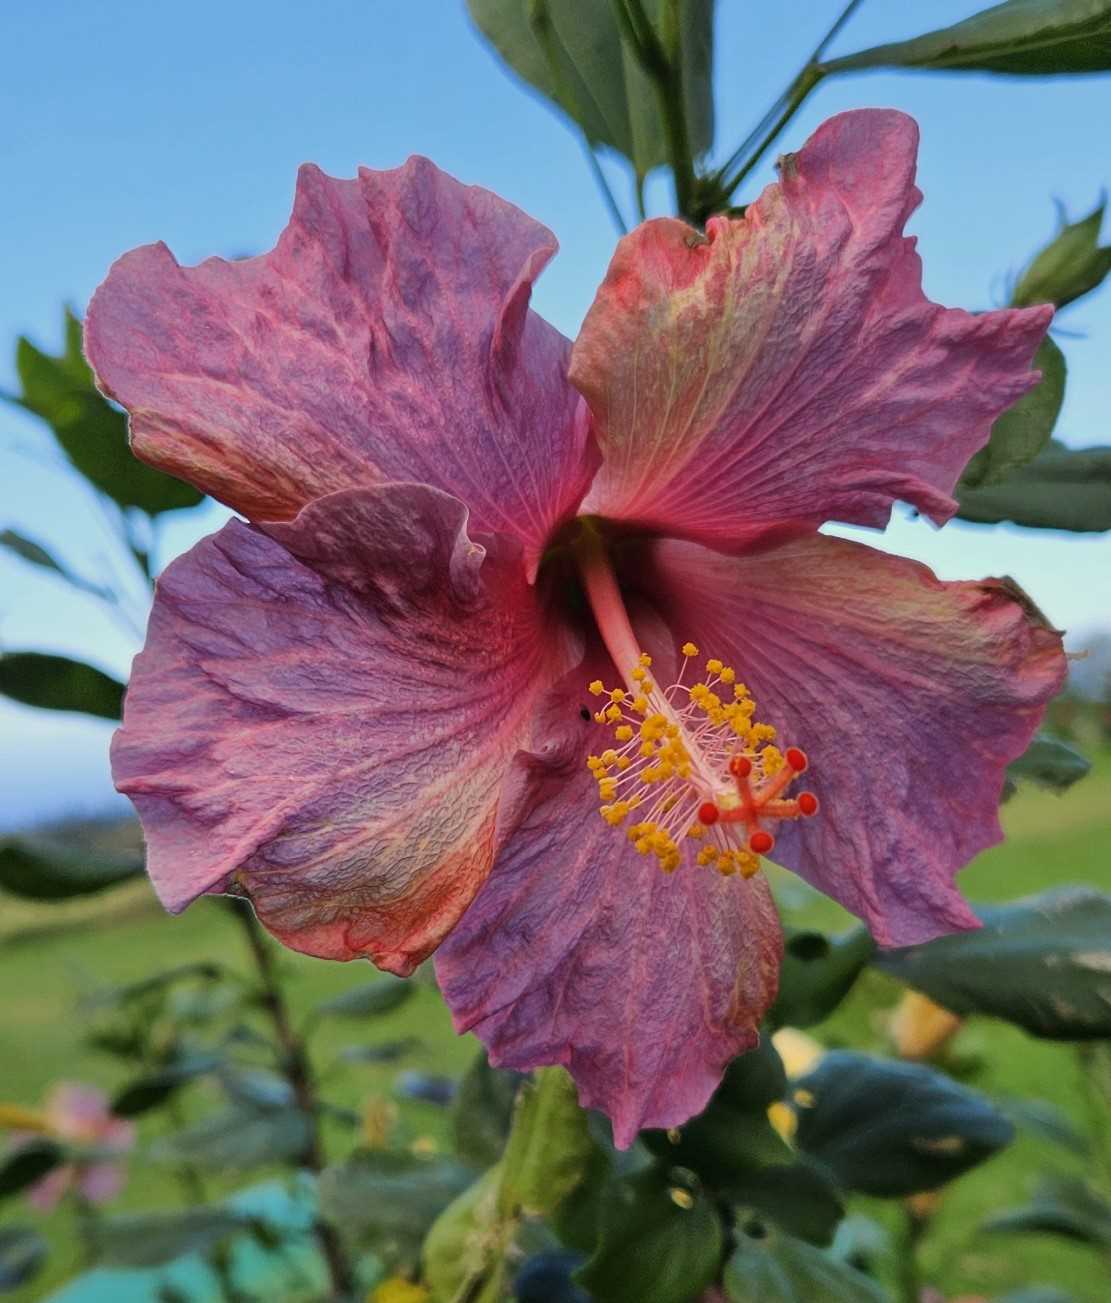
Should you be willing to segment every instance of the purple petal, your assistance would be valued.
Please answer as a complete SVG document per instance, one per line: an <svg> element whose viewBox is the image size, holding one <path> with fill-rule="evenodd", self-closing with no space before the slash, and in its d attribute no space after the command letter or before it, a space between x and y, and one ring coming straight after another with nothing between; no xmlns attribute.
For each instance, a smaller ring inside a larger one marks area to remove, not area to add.
<svg viewBox="0 0 1111 1303"><path fill-rule="evenodd" d="M246 891L266 926L291 947L333 959L366 954L381 966L406 974L433 949L469 903L493 861L500 784L510 759L524 737L535 697L552 679L560 649L546 638L533 589L527 586L518 548L503 539L490 555L468 537L463 504L426 486L398 485L331 495L305 508L294 522L261 530L234 521L170 566L159 583L146 649L137 658L112 759L117 786L134 800L144 823L150 876L165 906L177 912L204 891Z"/></svg>
<svg viewBox="0 0 1111 1303"><path fill-rule="evenodd" d="M600 665L571 673L545 704L544 751L517 758L519 821L509 835L486 884L437 955L437 975L459 1031L474 1030L489 1048L492 1063L521 1070L560 1062L575 1078L583 1106L604 1110L612 1119L616 1144L627 1148L640 1128L678 1126L703 1109L731 1058L756 1044L759 1022L776 994L782 937L765 879L724 878L710 870L687 868L669 876L633 850L620 828L611 828L598 816L596 789L583 761L600 730L578 720L585 683L599 671L612 680L615 672Z"/></svg>
<svg viewBox="0 0 1111 1303"><path fill-rule="evenodd" d="M712 218L705 238L674 218L648 221L622 240L575 346L570 377L591 403L604 462L584 509L731 551L810 531L828 519L883 526L895 499L906 499L939 524L955 512L951 491L969 458L987 441L993 420L1036 382L1029 363L1053 313L1049 307L972 314L931 304L921 292L921 263L902 227L922 196L913 185L918 131L912 119L890 110L863 110L835 116L781 166L781 176L740 219Z"/></svg>
<svg viewBox="0 0 1111 1303"><path fill-rule="evenodd" d="M309 164L301 169L291 221L272 252L260 257L181 267L163 244L142 247L120 258L90 304L85 344L102 388L130 410L133 447L139 457L197 485L255 520L290 519L308 501L333 491L394 480L420 481L445 489L469 505L473 530L509 532L535 554L558 522L576 508L596 462L582 402L566 382L568 341L527 307L532 283L558 246L551 232L490 192L464 185L415 157L396 171L361 170L356 180L334 180Z"/></svg>
<svg viewBox="0 0 1111 1303"><path fill-rule="evenodd" d="M781 743L804 749L811 766L798 786L816 793L822 805L816 818L780 825L772 858L794 870L867 922L880 945L910 944L979 924L953 884L954 874L978 852L1002 839L997 811L1007 763L1023 752L1066 671L1061 639L1009 580L941 583L925 566L841 539L818 535L757 555L731 558L688 543L664 542L654 547L651 586L678 637L691 636L706 654L729 661L755 697L758 718L778 727Z"/></svg>

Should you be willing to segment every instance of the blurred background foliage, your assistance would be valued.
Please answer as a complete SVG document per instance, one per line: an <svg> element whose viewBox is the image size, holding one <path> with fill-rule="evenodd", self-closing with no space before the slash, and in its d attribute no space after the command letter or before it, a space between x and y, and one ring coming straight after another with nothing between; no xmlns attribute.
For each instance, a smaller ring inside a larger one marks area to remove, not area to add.
<svg viewBox="0 0 1111 1303"><path fill-rule="evenodd" d="M961 878L984 929L909 950L877 954L864 928L786 873L772 872L789 937L782 986L761 1050L735 1061L706 1113L675 1133L646 1133L627 1155L614 1151L603 1120L581 1113L561 1071L522 1077L490 1069L472 1037L455 1037L428 970L409 981L277 951L241 902L206 899L175 921L158 912L142 876L142 843L131 820L53 822L0 839L0 963L5 1051L0 1106L0 1290L21 1301L376 1298L380 1303L492 1303L496 1299L660 1303L897 1299L909 1303L971 1295L1014 1303L1098 1303L1111 1267L1111 638L1091 638L1040 738L1012 768L1004 845L981 855ZM846 6L775 102L728 157L714 149L713 0L470 0L473 22L504 64L577 132L617 230L643 217L649 176L669 177L675 211L695 224L752 199L744 183L819 85L873 68L1040 78L1111 72L1111 2L1012 0L941 31L837 56L860 0ZM166 515L204 508L199 494L129 455L125 415L97 392L82 354L80 314L65 310L61 353L16 342L17 389L3 396L49 430L67 474L83 478L112 537L113 555L57 543L46 506L36 533L3 528L0 545L21 564L98 604L138 637L163 553ZM1070 447L1054 435L1068 381L1067 314L1040 350L1041 384L1000 419L958 488L965 521L1087 534L1111 530L1111 446ZM1008 285L1008 302L1070 305L1099 291L1111 268L1101 202L1088 214L1068 215ZM0 652L0 693L31 708L118 719L126 686L91 662L15 645ZM63 1127L45 1102L51 1085L86 1080L104 1087L107 1116L138 1124L123 1193L101 1206L83 1180L101 1163L121 1161L90 1126ZM28 1204L52 1180L60 1198L46 1214Z"/></svg>

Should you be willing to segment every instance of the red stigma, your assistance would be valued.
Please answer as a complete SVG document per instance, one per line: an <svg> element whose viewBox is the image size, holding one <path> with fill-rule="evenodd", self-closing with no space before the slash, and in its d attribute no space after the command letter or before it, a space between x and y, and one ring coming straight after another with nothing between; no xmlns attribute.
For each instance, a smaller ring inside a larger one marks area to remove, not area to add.
<svg viewBox="0 0 1111 1303"><path fill-rule="evenodd" d="M748 757L741 755L734 755L729 762L729 770L732 775L739 778L746 778L752 773L752 762Z"/></svg>
<svg viewBox="0 0 1111 1303"><path fill-rule="evenodd" d="M808 766L808 760L806 754L798 747L791 746L787 748L784 757L788 766L798 774L806 770Z"/></svg>
<svg viewBox="0 0 1111 1303"><path fill-rule="evenodd" d="M710 826L717 822L720 816L720 812L717 806L712 802L705 802L699 807L698 814L699 822L706 826Z"/></svg>
<svg viewBox="0 0 1111 1303"><path fill-rule="evenodd" d="M816 814L819 808L819 802L817 797L812 793L808 792L804 792L799 794L797 799L799 811L803 815L808 817Z"/></svg>
<svg viewBox="0 0 1111 1303"><path fill-rule="evenodd" d="M756 854L767 854L774 847L774 839L771 834L764 830L757 830L750 835L749 842L749 849Z"/></svg>

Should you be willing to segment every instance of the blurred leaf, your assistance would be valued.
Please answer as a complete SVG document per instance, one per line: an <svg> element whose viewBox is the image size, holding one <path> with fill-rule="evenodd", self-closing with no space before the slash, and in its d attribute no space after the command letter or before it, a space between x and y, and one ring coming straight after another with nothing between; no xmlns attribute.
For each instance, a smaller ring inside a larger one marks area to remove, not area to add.
<svg viewBox="0 0 1111 1303"><path fill-rule="evenodd" d="M561 1066L539 1069L516 1096L511 1131L503 1158L504 1170L499 1196L499 1207L505 1214L523 1210L531 1215L550 1214L583 1180L593 1149L585 1111L579 1106L576 1088L570 1075Z"/></svg>
<svg viewBox="0 0 1111 1303"><path fill-rule="evenodd" d="M1007 773L1009 780L1029 780L1041 787L1062 793L1090 772L1091 764L1086 758L1066 743L1044 734L1035 737L1025 752L1008 766Z"/></svg>
<svg viewBox="0 0 1111 1303"><path fill-rule="evenodd" d="M1111 246L1099 247L1098 240L1106 203L1101 201L1091 214L1075 223L1068 224L1062 209L1059 233L1033 260L1020 279L1011 297L1013 306L1024 306L1041 303L1053 303L1060 309L1098 286L1111 270Z"/></svg>
<svg viewBox="0 0 1111 1303"><path fill-rule="evenodd" d="M1111 1206L1080 1179L1057 1177L1046 1180L1038 1187L1029 1205L997 1214L983 1224L983 1230L999 1232L1041 1232L1055 1235L1103 1248L1111 1248Z"/></svg>
<svg viewBox="0 0 1111 1303"><path fill-rule="evenodd" d="M0 531L0 546L13 552L24 561L55 573L64 579L73 586L81 590L103 598L108 596L107 590L96 585L71 572L54 557L49 551L33 540L11 529Z"/></svg>
<svg viewBox="0 0 1111 1303"><path fill-rule="evenodd" d="M231 1236L254 1226L256 1219L227 1207L195 1207L167 1212L121 1215L100 1219L96 1231L100 1262L102 1266L129 1268L149 1268L163 1265L187 1254L205 1252Z"/></svg>
<svg viewBox="0 0 1111 1303"><path fill-rule="evenodd" d="M768 1017L773 1026L809 1027L824 1020L844 999L871 958L875 947L867 927L860 926L839 935L828 937L816 931L787 928L778 997Z"/></svg>
<svg viewBox="0 0 1111 1303"><path fill-rule="evenodd" d="M141 854L112 856L81 852L52 842L44 837L12 836L0 838L0 888L15 896L38 901L64 900L95 893L117 884L137 878L143 874L143 858Z"/></svg>
<svg viewBox="0 0 1111 1303"><path fill-rule="evenodd" d="M444 1107L452 1103L457 1093L457 1084L454 1078L439 1074L431 1074L410 1070L399 1074L394 1083L394 1089L399 1095Z"/></svg>
<svg viewBox="0 0 1111 1303"><path fill-rule="evenodd" d="M886 1227L872 1218L861 1214L850 1214L838 1226L830 1252L833 1257L870 1277L882 1276L894 1257L894 1246L890 1232Z"/></svg>
<svg viewBox="0 0 1111 1303"><path fill-rule="evenodd" d="M223 971L220 966L210 961L199 961L176 966L132 983L96 990L82 1000L82 1007L86 1012L106 1008L126 1006L154 994L161 993L167 988L180 981L195 979L210 981L218 979Z"/></svg>
<svg viewBox="0 0 1111 1303"><path fill-rule="evenodd" d="M725 1266L723 1282L726 1299L733 1303L884 1303L887 1296L875 1281L824 1251L780 1231L757 1218L751 1218L737 1225L737 1246Z"/></svg>
<svg viewBox="0 0 1111 1303"><path fill-rule="evenodd" d="M48 1244L36 1229L23 1226L5 1226L0 1229L0 1291L14 1290L31 1280L39 1271L45 1262L48 1251Z"/></svg>
<svg viewBox="0 0 1111 1303"><path fill-rule="evenodd" d="M957 1014L988 1014L1013 1023L1035 1035L1059 1041L1111 1038L1111 896L1086 887L1064 887L1003 905L978 907L982 929L951 935L917 946L877 953L876 966Z"/></svg>
<svg viewBox="0 0 1111 1303"><path fill-rule="evenodd" d="M302 1111L295 1108L256 1109L249 1106L238 1106L216 1115L210 1116L191 1126L159 1139L150 1148L155 1160L191 1164L213 1170L230 1169L241 1170L265 1164L300 1162L309 1147L310 1135L309 1123Z"/></svg>
<svg viewBox="0 0 1111 1303"><path fill-rule="evenodd" d="M881 1197L898 1197L936 1188L993 1155L1013 1139L1013 1126L988 1099L924 1065L880 1060L846 1050L827 1053L815 1070L794 1083L793 1098L799 1116L796 1143L800 1149L826 1165L842 1188Z"/></svg>
<svg viewBox="0 0 1111 1303"><path fill-rule="evenodd" d="M829 73L881 67L936 69L955 71L987 71L1018 75L1038 75L1111 70L1111 0L1008 0L952 26L909 40L876 47L827 62L823 68Z"/></svg>
<svg viewBox="0 0 1111 1303"><path fill-rule="evenodd" d="M845 1211L841 1197L832 1180L823 1169L807 1160L797 1162L767 1165L754 1172L738 1173L729 1183L728 1193L731 1200L757 1214L770 1219L782 1230L807 1241L824 1246L830 1243Z"/></svg>
<svg viewBox="0 0 1111 1303"><path fill-rule="evenodd" d="M286 1078L274 1072L259 1068L248 1068L226 1064L220 1074L221 1082L229 1097L234 1101L254 1109L268 1110L285 1108L293 1105L295 1101L293 1088Z"/></svg>
<svg viewBox="0 0 1111 1303"><path fill-rule="evenodd" d="M615 1183L610 1198L603 1208L597 1248L575 1277L598 1303L688 1303L716 1278L724 1249L724 1234L718 1212L692 1173L655 1166Z"/></svg>
<svg viewBox="0 0 1111 1303"><path fill-rule="evenodd" d="M64 1150L52 1141L44 1138L37 1138L23 1143L0 1159L0 1200L21 1192L38 1181L67 1159Z"/></svg>
<svg viewBox="0 0 1111 1303"><path fill-rule="evenodd" d="M1042 380L995 420L988 444L973 456L961 477L960 491L997 484L1037 456L1048 445L1063 402L1067 373L1064 355L1053 339L1046 335L1035 354L1032 366L1042 372Z"/></svg>
<svg viewBox="0 0 1111 1303"><path fill-rule="evenodd" d="M1111 529L1111 446L1072 450L1052 439L1047 447L1032 461L1013 472L1004 482L976 489L958 485L959 517L972 522L991 524L1006 521L1032 528L1060 529L1075 532L1100 532Z"/></svg>
<svg viewBox="0 0 1111 1303"><path fill-rule="evenodd" d="M512 70L578 123L591 145L608 145L628 158L640 176L668 161L667 143L656 89L623 41L612 4L581 0L467 0L472 19ZM713 137L713 106L711 76L713 33L713 0L679 0L684 101L691 153L694 157L710 149ZM647 0L646 9L659 34L666 0Z"/></svg>
<svg viewBox="0 0 1111 1303"><path fill-rule="evenodd" d="M1058 1107L1044 1100L995 1096L996 1102L1003 1111L1019 1128L1081 1156L1089 1155L1091 1147L1087 1138Z"/></svg>
<svg viewBox="0 0 1111 1303"><path fill-rule="evenodd" d="M992 1303L1075 1303L1074 1296L1053 1286L1043 1285L1035 1285L1018 1289L997 1297Z"/></svg>
<svg viewBox="0 0 1111 1303"><path fill-rule="evenodd" d="M430 1289L433 1303L450 1303L454 1300L481 1297L488 1291L495 1290L499 1299L505 1292L505 1256L512 1238L514 1221L500 1217L498 1207L503 1165L499 1162L454 1199L435 1220L424 1242L422 1253L422 1277Z"/></svg>
<svg viewBox="0 0 1111 1303"><path fill-rule="evenodd" d="M66 311L66 350L60 357L44 353L24 337L18 341L16 363L22 391L13 400L46 421L70 462L92 485L109 496L122 507L136 507L152 515L169 510L197 505L204 497L196 489L142 463L132 455L128 443L126 417L99 393L81 352L81 323Z"/></svg>
<svg viewBox="0 0 1111 1303"><path fill-rule="evenodd" d="M383 972L373 981L346 991L316 1006L315 1013L319 1016L339 1017L356 1019L369 1018L389 1013L399 1007L415 993L416 988L409 980Z"/></svg>
<svg viewBox="0 0 1111 1303"><path fill-rule="evenodd" d="M367 1045L355 1045L344 1047L340 1052L340 1056L344 1061L354 1063L386 1063L393 1062L421 1048L423 1044L419 1037L409 1036L398 1039Z"/></svg>
<svg viewBox="0 0 1111 1303"><path fill-rule="evenodd" d="M80 712L117 721L121 715L125 685L94 667L63 656L33 652L5 652L0 655L0 694L37 708Z"/></svg>
<svg viewBox="0 0 1111 1303"><path fill-rule="evenodd" d="M452 1123L456 1154L461 1160L481 1169L491 1166L501 1157L510 1128L515 1098L525 1077L521 1074L490 1066L484 1049L480 1049L461 1081L453 1109Z"/></svg>
<svg viewBox="0 0 1111 1303"><path fill-rule="evenodd" d="M705 1110L678 1130L642 1132L642 1142L663 1161L692 1169L708 1185L728 1193L749 1174L769 1164L788 1164L793 1154L767 1118L768 1105L786 1096L787 1080L783 1065L770 1037L764 1034L757 1048L736 1058L727 1068L721 1083Z"/></svg>
<svg viewBox="0 0 1111 1303"><path fill-rule="evenodd" d="M163 1105L185 1084L218 1069L224 1061L217 1055L195 1055L134 1080L117 1093L111 1104L112 1113L120 1117L136 1117Z"/></svg>
<svg viewBox="0 0 1111 1303"><path fill-rule="evenodd" d="M447 1206L472 1183L473 1173L450 1159L422 1159L410 1154L378 1150L357 1153L343 1162L327 1167L319 1179L321 1213L354 1242L379 1254L388 1264L414 1265L419 1261L422 1242L430 1227Z"/></svg>
<svg viewBox="0 0 1111 1303"><path fill-rule="evenodd" d="M582 1261L580 1255L564 1251L552 1251L532 1256L520 1269L513 1282L513 1296L517 1303L591 1303L589 1296L574 1283L573 1274Z"/></svg>

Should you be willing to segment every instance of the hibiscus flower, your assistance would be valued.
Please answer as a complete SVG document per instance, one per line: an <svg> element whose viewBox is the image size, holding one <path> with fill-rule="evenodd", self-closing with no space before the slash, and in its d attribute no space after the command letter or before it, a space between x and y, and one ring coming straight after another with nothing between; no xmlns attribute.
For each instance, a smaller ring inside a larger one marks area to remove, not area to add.
<svg viewBox="0 0 1111 1303"><path fill-rule="evenodd" d="M144 821L153 886L172 912L206 892L244 893L274 935L298 950L408 973L432 952L457 1028L477 1031L495 1062L519 1069L562 1062L627 1145L640 1127L677 1125L703 1107L729 1059L752 1044L777 985L782 939L759 855L769 853L866 920L881 944L911 943L977 922L952 883L958 868L1001 836L996 812L1006 764L1024 749L1064 671L1060 640L1009 582L940 583L924 566L817 532L829 519L881 528L900 499L940 525L954 512L954 482L999 415L1037 381L1029 363L1051 317L1050 307L971 314L930 304L904 223L915 206L916 126L896 111L855 111L827 121L740 219L712 218L703 234L674 219L650 220L622 240L574 347L528 307L532 281L557 248L551 233L493 194L454 181L425 160L343 181L303 168L290 223L269 255L182 268L162 244L134 250L115 265L90 306L86 346L103 390L129 409L135 454L218 497L242 515L165 570L113 749L114 776Z"/></svg>

